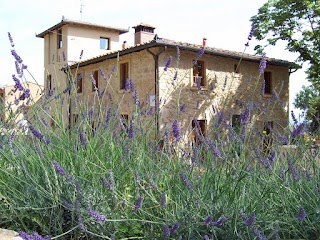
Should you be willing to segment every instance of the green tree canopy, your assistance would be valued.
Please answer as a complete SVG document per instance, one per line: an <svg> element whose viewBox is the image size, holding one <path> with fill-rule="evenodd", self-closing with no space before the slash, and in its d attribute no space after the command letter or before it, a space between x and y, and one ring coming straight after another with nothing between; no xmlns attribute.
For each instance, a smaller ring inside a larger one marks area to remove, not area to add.
<svg viewBox="0 0 320 240"><path fill-rule="evenodd" d="M291 52L298 53L297 64L308 63L307 76L311 86L303 89L297 96L295 100L295 106L299 108L307 111L307 117L316 122L316 116L319 116L320 108L315 99L317 96L309 93L313 92L318 94L320 89L320 0L270 0L258 10L257 15L253 16L251 20L254 30L254 36L259 40L267 40L267 45L275 45L278 41L283 40L287 42L287 47L285 48ZM261 51L265 46L257 45L256 50Z"/></svg>

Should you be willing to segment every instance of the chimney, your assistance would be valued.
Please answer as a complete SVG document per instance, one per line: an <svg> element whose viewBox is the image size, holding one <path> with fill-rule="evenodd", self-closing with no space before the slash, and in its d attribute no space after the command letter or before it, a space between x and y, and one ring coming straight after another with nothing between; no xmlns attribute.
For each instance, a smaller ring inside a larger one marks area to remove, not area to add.
<svg viewBox="0 0 320 240"><path fill-rule="evenodd" d="M147 24L141 23L133 27L135 30L134 46L135 45L142 44L149 41L153 40L155 35L154 32L155 27L152 26Z"/></svg>
<svg viewBox="0 0 320 240"><path fill-rule="evenodd" d="M203 47L206 47L206 44L207 38L204 37L203 40L203 44L202 42Z"/></svg>
<svg viewBox="0 0 320 240"><path fill-rule="evenodd" d="M124 41L122 45L122 50L123 50L129 47L126 41Z"/></svg>

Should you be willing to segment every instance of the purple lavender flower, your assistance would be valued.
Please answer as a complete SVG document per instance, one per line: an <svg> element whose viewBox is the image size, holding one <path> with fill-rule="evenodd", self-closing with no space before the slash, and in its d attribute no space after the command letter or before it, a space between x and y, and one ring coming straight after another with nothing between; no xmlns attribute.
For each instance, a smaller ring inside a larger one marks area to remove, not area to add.
<svg viewBox="0 0 320 240"><path fill-rule="evenodd" d="M111 74L114 74L116 70L116 66L115 65L112 67Z"/></svg>
<svg viewBox="0 0 320 240"><path fill-rule="evenodd" d="M266 66L267 62L266 58L266 54L264 52L261 57L259 68L259 73L262 74L264 73Z"/></svg>
<svg viewBox="0 0 320 240"><path fill-rule="evenodd" d="M255 226L254 225L253 230L254 232L257 237L257 240L268 240L266 236L264 236L263 230L259 230L259 228Z"/></svg>
<svg viewBox="0 0 320 240"><path fill-rule="evenodd" d="M224 216L221 216L217 221L213 222L212 223L213 226L222 226L227 220L228 219Z"/></svg>
<svg viewBox="0 0 320 240"><path fill-rule="evenodd" d="M18 55L14 49L13 50L12 48L11 53L17 62L21 64L23 61L19 55Z"/></svg>
<svg viewBox="0 0 320 240"><path fill-rule="evenodd" d="M283 145L287 145L289 142L288 138L285 134L282 138L282 143Z"/></svg>
<svg viewBox="0 0 320 240"><path fill-rule="evenodd" d="M296 168L293 163L293 160L292 159L288 159L287 161L289 169L289 171L291 174L295 182L298 182L300 180L297 169Z"/></svg>
<svg viewBox="0 0 320 240"><path fill-rule="evenodd" d="M302 135L305 127L304 123L299 124L294 130L293 130L291 134L291 138L293 138L293 139L298 137Z"/></svg>
<svg viewBox="0 0 320 240"><path fill-rule="evenodd" d="M137 211L142 207L143 197L141 196L139 196L136 201L134 208L135 211Z"/></svg>
<svg viewBox="0 0 320 240"><path fill-rule="evenodd" d="M294 123L297 124L298 124L298 121L293 110L291 110L291 117Z"/></svg>
<svg viewBox="0 0 320 240"><path fill-rule="evenodd" d="M167 70L170 66L172 62L172 56L169 56L169 57L165 65L164 71L168 71Z"/></svg>
<svg viewBox="0 0 320 240"><path fill-rule="evenodd" d="M138 93L137 89L135 89L133 94L132 95L134 100L134 104L137 104L135 105L140 106L140 102Z"/></svg>
<svg viewBox="0 0 320 240"><path fill-rule="evenodd" d="M62 175L66 175L66 171L61 167L57 161L53 161L53 164L58 174Z"/></svg>
<svg viewBox="0 0 320 240"><path fill-rule="evenodd" d="M87 142L86 137L82 131L79 131L79 135L80 143L82 146L86 146Z"/></svg>
<svg viewBox="0 0 320 240"><path fill-rule="evenodd" d="M102 215L95 211L94 211L90 208L88 208L88 212L89 216L91 216L95 221L99 223L105 221L106 221L106 216Z"/></svg>
<svg viewBox="0 0 320 240"><path fill-rule="evenodd" d="M305 210L303 210L305 209L301 207L301 209L300 207L297 215L297 220L301 222L302 221L306 218L307 218L307 214Z"/></svg>
<svg viewBox="0 0 320 240"><path fill-rule="evenodd" d="M136 90L134 82L130 79L129 82L130 87L130 91L133 92Z"/></svg>
<svg viewBox="0 0 320 240"><path fill-rule="evenodd" d="M211 240L206 234L204 237L204 240Z"/></svg>
<svg viewBox="0 0 320 240"><path fill-rule="evenodd" d="M10 32L8 32L8 37L12 48L14 48L15 45L14 44L13 39Z"/></svg>
<svg viewBox="0 0 320 240"><path fill-rule="evenodd" d="M125 81L125 89L124 87L125 91L129 91L130 89L130 81L131 80L127 79Z"/></svg>
<svg viewBox="0 0 320 240"><path fill-rule="evenodd" d="M245 45L247 48L249 45L249 43L252 39L254 32L254 27L252 23L251 28L251 29L248 36L248 41Z"/></svg>
<svg viewBox="0 0 320 240"><path fill-rule="evenodd" d="M179 175L184 184L190 189L192 189L192 185L188 179L187 179L185 175L184 177L184 175L180 173Z"/></svg>
<svg viewBox="0 0 320 240"><path fill-rule="evenodd" d="M71 174L68 174L67 179L66 177L67 182L72 183L73 177Z"/></svg>
<svg viewBox="0 0 320 240"><path fill-rule="evenodd" d="M186 105L184 104L182 104L180 108L180 111L183 112L184 112Z"/></svg>
<svg viewBox="0 0 320 240"><path fill-rule="evenodd" d="M174 120L172 124L172 128L173 136L174 136L176 141L179 141L180 139L180 130L178 120Z"/></svg>
<svg viewBox="0 0 320 240"><path fill-rule="evenodd" d="M100 67L99 66L99 70L102 77L106 80L107 80L107 78L102 68Z"/></svg>
<svg viewBox="0 0 320 240"><path fill-rule="evenodd" d="M196 80L196 84L198 91L200 91L202 86L201 83L201 77L197 77Z"/></svg>
<svg viewBox="0 0 320 240"><path fill-rule="evenodd" d="M110 187L110 191L114 192L115 190L115 182L113 173L111 169L109 169L109 177Z"/></svg>
<svg viewBox="0 0 320 240"><path fill-rule="evenodd" d="M209 216L204 219L204 224L208 226L211 222L212 222L213 218L212 216Z"/></svg>
<svg viewBox="0 0 320 240"><path fill-rule="evenodd" d="M78 76L74 83L76 86L78 82L83 78L84 72L83 70Z"/></svg>
<svg viewBox="0 0 320 240"><path fill-rule="evenodd" d="M245 217L245 224L249 227L253 226L256 222L256 217L254 212L251 212L250 215Z"/></svg>
<svg viewBox="0 0 320 240"><path fill-rule="evenodd" d="M41 141L43 140L43 135L38 131L31 125L30 124L29 128L33 135Z"/></svg>
<svg viewBox="0 0 320 240"><path fill-rule="evenodd" d="M202 57L204 53L205 48L203 45L200 49L200 50L198 54L198 59Z"/></svg>
<svg viewBox="0 0 320 240"><path fill-rule="evenodd" d="M160 205L162 209L166 208L166 199L167 197L166 192L164 192L161 194L160 201Z"/></svg>
<svg viewBox="0 0 320 240"><path fill-rule="evenodd" d="M163 224L163 236L165 237L169 237L170 235L170 228L167 226L169 225Z"/></svg>
<svg viewBox="0 0 320 240"><path fill-rule="evenodd" d="M21 231L20 230L19 235L20 237L25 240L33 240L33 236L30 235L25 232Z"/></svg>
<svg viewBox="0 0 320 240"><path fill-rule="evenodd" d="M180 224L178 222L174 224L170 230L170 235L172 235L176 234L179 228L180 228Z"/></svg>
<svg viewBox="0 0 320 240"><path fill-rule="evenodd" d="M239 119L241 124L246 125L248 125L250 122L250 118L251 116L250 111L247 107L240 115L240 119Z"/></svg>
<svg viewBox="0 0 320 240"><path fill-rule="evenodd" d="M265 85L266 83L264 77L263 79L260 91L260 95L263 96L265 95Z"/></svg>

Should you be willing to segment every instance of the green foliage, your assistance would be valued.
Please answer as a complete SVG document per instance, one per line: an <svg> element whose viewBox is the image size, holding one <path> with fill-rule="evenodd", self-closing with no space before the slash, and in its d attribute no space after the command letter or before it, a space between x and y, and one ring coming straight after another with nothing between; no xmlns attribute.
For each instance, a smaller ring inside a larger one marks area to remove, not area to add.
<svg viewBox="0 0 320 240"><path fill-rule="evenodd" d="M307 62L309 65L307 72L308 76L308 80L312 83L313 88L319 93L320 87L320 2L317 0L270 0L258 10L258 14L252 17L251 20L255 29L254 34L258 40L266 39L269 45L274 45L279 41L283 40L286 41L288 50L299 54L297 61L301 63ZM300 105L301 97L309 100L307 105L310 109L308 116L310 120L315 120L315 114L310 114L316 110L319 115L318 101L308 97L308 96L303 97L302 95L307 93L304 88L299 94L299 99L295 100L298 107L305 110L304 105ZM261 51L262 46L259 46L255 49Z"/></svg>

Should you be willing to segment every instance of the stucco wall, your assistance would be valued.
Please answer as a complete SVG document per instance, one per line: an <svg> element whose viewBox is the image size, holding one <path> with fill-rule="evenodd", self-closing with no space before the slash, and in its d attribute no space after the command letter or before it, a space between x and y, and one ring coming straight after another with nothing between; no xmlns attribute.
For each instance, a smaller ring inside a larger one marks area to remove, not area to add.
<svg viewBox="0 0 320 240"><path fill-rule="evenodd" d="M176 119L179 121L184 140L189 141L191 132L193 119L206 120L209 131L216 114L217 110L224 112L227 122L231 123L232 114L238 115L244 110L243 105L248 102L252 103L252 109L251 113L254 115L251 119L252 126L257 127L262 131L264 121L274 121L274 131L281 131L288 123L288 115L287 111L289 99L289 81L288 68L284 67L268 65L265 71L270 71L272 74L272 86L279 94L281 104L273 100L267 112L260 111L264 108L258 109L254 106L265 106L272 96L268 95L261 96L260 92L263 76L259 76L259 62L242 61L239 66L240 74L234 74L234 66L240 62L236 59L205 54L200 60L204 61L206 70L206 85L200 92L193 84L193 60L197 58L198 53L194 53L180 50L180 61L177 60L177 56L176 49L168 48L160 58L160 71L159 96L161 100L160 111L160 131L171 130L172 121ZM172 66L165 72L164 67L169 56L173 57ZM184 103L186 107L182 113L179 108ZM176 71L178 72L176 80L173 80Z"/></svg>

